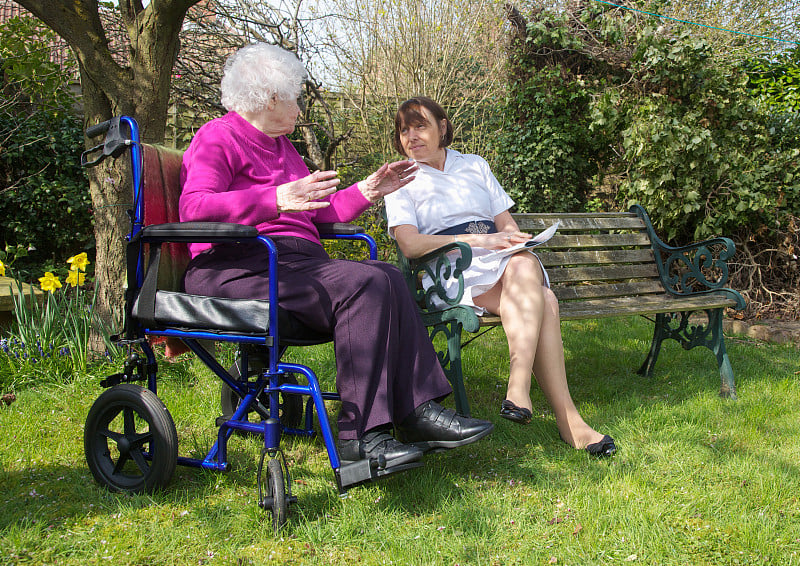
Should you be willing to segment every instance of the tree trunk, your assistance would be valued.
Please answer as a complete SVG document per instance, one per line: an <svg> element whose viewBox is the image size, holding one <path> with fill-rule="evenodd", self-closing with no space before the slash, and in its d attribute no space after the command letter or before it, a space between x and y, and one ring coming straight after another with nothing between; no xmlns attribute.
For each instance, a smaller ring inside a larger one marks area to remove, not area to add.
<svg viewBox="0 0 800 566"><path fill-rule="evenodd" d="M106 29L111 9L106 8L102 18L97 0L16 0L63 38L74 52L79 64L85 125L89 126L119 115L128 115L138 121L142 134L142 141L153 143L164 141L172 69L178 53L178 36L186 11L201 0L162 0L150 2L145 8L140 0L118 0L116 9L126 31L125 62L119 63L119 52L113 56L109 48L109 34ZM89 171L91 196L95 223L96 251L95 275L98 287L97 312L109 324L120 321L126 270L124 249L125 237L129 229L129 219L125 211L132 207L132 191L129 162L126 158L107 162ZM86 148L96 145L99 141L86 139Z"/></svg>

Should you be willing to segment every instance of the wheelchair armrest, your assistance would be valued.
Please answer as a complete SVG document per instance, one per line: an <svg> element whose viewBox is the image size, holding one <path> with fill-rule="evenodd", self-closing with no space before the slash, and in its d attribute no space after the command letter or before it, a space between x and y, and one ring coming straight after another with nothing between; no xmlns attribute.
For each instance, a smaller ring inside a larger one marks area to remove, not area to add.
<svg viewBox="0 0 800 566"><path fill-rule="evenodd" d="M317 225L320 240L358 240L367 244L369 248L369 257L373 260L377 259L377 244L374 238L361 226L345 223L321 223Z"/></svg>
<svg viewBox="0 0 800 566"><path fill-rule="evenodd" d="M258 230L253 226L232 223L210 222L179 222L146 226L137 234L145 241L155 241L193 243L204 243L233 242L241 240L254 238L258 236Z"/></svg>
<svg viewBox="0 0 800 566"><path fill-rule="evenodd" d="M317 227L321 238L326 238L341 235L351 235L364 233L365 229L361 226L345 223L325 223L317 225Z"/></svg>

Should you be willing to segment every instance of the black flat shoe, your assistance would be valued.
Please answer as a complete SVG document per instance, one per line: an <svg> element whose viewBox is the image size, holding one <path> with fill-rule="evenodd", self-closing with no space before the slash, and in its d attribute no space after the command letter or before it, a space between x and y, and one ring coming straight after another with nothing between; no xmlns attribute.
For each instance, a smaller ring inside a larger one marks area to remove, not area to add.
<svg viewBox="0 0 800 566"><path fill-rule="evenodd" d="M425 451L436 449L449 449L466 445L472 443L489 434L495 428L491 422L479 419L459 416L454 410L448 409L433 401L429 401L417 407L397 428L398 436L404 443L411 443Z"/></svg>
<svg viewBox="0 0 800 566"><path fill-rule="evenodd" d="M362 460L368 460L379 468L390 468L416 462L422 459L423 451L417 447L399 442L386 430L373 430L365 433L359 440L338 440L337 444L340 457L344 463Z"/></svg>
<svg viewBox="0 0 800 566"><path fill-rule="evenodd" d="M512 401L505 399L501 405L500 415L504 418L520 424L529 424L532 417L532 412L525 408L517 406Z"/></svg>
<svg viewBox="0 0 800 566"><path fill-rule="evenodd" d="M587 445L585 449L590 455L601 458L604 457L608 457L614 454L618 450L612 437L604 435L601 441Z"/></svg>

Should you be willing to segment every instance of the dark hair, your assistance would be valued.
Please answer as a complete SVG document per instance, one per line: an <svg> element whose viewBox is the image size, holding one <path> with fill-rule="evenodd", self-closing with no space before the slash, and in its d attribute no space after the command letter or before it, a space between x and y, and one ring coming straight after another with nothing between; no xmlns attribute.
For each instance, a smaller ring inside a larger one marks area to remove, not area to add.
<svg viewBox="0 0 800 566"><path fill-rule="evenodd" d="M435 123L431 125L438 127L441 120L445 121L445 131L440 141L439 147L445 147L449 146L453 139L453 126L443 108L436 102L430 98L423 96L419 96L407 100L400 105L395 116L395 129L393 143L395 150L402 155L407 157L400 140L400 132L404 124L412 124L416 125L429 123L427 119L420 109L425 108L434 116Z"/></svg>

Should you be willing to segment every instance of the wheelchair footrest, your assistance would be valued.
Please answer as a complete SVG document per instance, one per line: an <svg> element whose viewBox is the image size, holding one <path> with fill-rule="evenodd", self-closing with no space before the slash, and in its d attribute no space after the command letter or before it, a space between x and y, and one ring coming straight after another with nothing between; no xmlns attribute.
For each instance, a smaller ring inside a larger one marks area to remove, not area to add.
<svg viewBox="0 0 800 566"><path fill-rule="evenodd" d="M422 462L414 462L393 466L379 467L377 461L365 459L346 463L341 466L337 472L340 485L342 489L354 486L369 481L375 480L388 475L422 466Z"/></svg>

